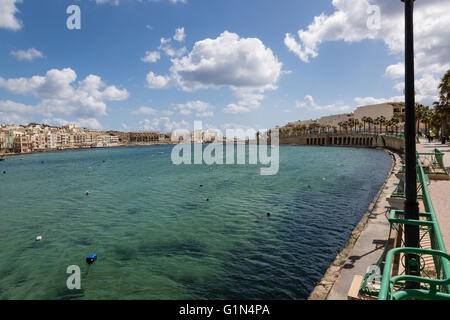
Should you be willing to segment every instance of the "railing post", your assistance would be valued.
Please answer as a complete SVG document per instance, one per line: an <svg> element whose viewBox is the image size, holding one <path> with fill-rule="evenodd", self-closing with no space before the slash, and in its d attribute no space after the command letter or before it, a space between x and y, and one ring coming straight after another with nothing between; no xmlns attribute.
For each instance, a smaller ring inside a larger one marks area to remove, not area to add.
<svg viewBox="0 0 450 320"><path fill-rule="evenodd" d="M415 113L414 72L414 48L413 25L413 16L414 0L401 0L405 5L405 163L406 197L404 210L406 219L419 220L419 208L417 200L416 161L416 131L415 124L416 120ZM405 225L405 245L409 247L419 248L419 226ZM419 275L419 261L417 255L413 254L406 254L406 270L409 275ZM406 288L417 288L419 284L412 282L406 282Z"/></svg>

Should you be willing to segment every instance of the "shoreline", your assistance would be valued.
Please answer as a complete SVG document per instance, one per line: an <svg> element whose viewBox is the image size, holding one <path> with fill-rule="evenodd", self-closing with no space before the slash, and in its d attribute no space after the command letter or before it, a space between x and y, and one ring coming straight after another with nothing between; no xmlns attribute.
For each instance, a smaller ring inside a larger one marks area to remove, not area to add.
<svg viewBox="0 0 450 320"><path fill-rule="evenodd" d="M362 218L356 225L343 248L336 256L319 281L318 281L306 300L327 300L339 279L341 278L345 265L357 243L361 240L361 236L368 227L374 225L376 222L371 221L371 216L374 212L375 209L379 203L386 200L381 197L383 193L387 188L387 184L391 182L398 170L396 169L400 163L401 156L398 152L394 152L390 150L382 148L375 148L378 149L382 149L392 157L392 166L384 182L375 196ZM335 297L333 300L341 300L342 296L339 299ZM388 233L386 233L385 238L388 238ZM350 287L348 287L347 294Z"/></svg>
<svg viewBox="0 0 450 320"><path fill-rule="evenodd" d="M52 149L36 150L31 152L21 153L0 153L0 157L4 157L5 158L13 156L17 156L35 154L53 152L59 152L79 150L106 149L117 148L122 147L155 146L169 145L173 145L176 143L150 143L146 144L120 144L102 147L79 147L60 149Z"/></svg>

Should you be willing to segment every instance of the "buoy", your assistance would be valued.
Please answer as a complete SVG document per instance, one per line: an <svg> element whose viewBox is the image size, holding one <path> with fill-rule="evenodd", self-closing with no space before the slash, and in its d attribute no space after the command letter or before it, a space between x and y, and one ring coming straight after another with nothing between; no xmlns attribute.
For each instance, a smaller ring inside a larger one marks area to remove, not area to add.
<svg viewBox="0 0 450 320"><path fill-rule="evenodd" d="M85 194L88 195L89 195L89 191L86 191Z"/></svg>
<svg viewBox="0 0 450 320"><path fill-rule="evenodd" d="M209 198L207 198L206 201L209 201Z"/></svg>
<svg viewBox="0 0 450 320"><path fill-rule="evenodd" d="M35 239L35 241L41 241L42 240L42 236L37 236Z"/></svg>
<svg viewBox="0 0 450 320"><path fill-rule="evenodd" d="M6 174L6 171L3 171L3 174Z"/></svg>
<svg viewBox="0 0 450 320"><path fill-rule="evenodd" d="M86 257L86 261L89 265L96 261L97 259L97 255L95 254L91 254Z"/></svg>
<svg viewBox="0 0 450 320"><path fill-rule="evenodd" d="M200 187L203 187L203 185L200 185Z"/></svg>
<svg viewBox="0 0 450 320"><path fill-rule="evenodd" d="M267 212L267 216L271 216L271 212Z"/></svg>

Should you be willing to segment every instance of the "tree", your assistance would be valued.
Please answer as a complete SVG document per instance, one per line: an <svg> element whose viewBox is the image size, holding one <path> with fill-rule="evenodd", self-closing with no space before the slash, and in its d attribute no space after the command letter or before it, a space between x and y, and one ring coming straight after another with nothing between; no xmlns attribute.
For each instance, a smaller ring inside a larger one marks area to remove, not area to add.
<svg viewBox="0 0 450 320"><path fill-rule="evenodd" d="M443 116L442 127L442 135L447 136L447 130L448 120L450 109L450 68L444 75L438 87L439 91L439 102L437 106L435 105L438 112Z"/></svg>

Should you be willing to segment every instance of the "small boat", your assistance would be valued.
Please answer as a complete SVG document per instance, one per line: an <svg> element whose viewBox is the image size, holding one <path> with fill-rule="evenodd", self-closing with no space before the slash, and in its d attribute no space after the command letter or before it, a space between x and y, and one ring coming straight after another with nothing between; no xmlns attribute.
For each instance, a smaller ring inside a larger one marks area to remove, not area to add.
<svg viewBox="0 0 450 320"><path fill-rule="evenodd" d="M6 159L7 158L1 157L0 156L0 161L5 161Z"/></svg>

